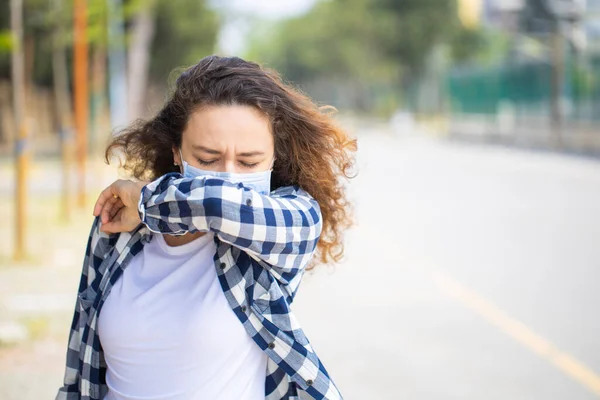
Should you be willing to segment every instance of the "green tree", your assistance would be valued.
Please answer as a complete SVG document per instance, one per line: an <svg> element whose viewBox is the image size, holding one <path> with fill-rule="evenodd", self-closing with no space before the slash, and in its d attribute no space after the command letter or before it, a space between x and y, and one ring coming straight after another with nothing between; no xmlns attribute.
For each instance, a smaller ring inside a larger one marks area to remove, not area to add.
<svg viewBox="0 0 600 400"><path fill-rule="evenodd" d="M524 9L520 14L520 22L521 28L524 32L537 34L550 32L554 29L556 22L556 17L552 12L549 6L549 2L546 0L526 0Z"/></svg>
<svg viewBox="0 0 600 400"><path fill-rule="evenodd" d="M437 44L449 41L461 27L458 18L456 1L424 0L370 0L371 22L375 27L381 48L386 56L403 64L412 72L418 72L422 67L431 49Z"/></svg>
<svg viewBox="0 0 600 400"><path fill-rule="evenodd" d="M380 72L379 67L389 72L391 66L417 71L421 68L431 48L437 43L448 41L460 27L458 20L455 1L425 0L331 0L318 3L307 15L282 22L268 37L264 34L255 35L249 54L281 67L285 67L286 75L301 80L327 71L348 76L367 75Z"/></svg>
<svg viewBox="0 0 600 400"><path fill-rule="evenodd" d="M467 36L459 23L455 0L331 0L319 2L305 15L278 23L255 27L247 57L260 61L281 71L287 79L300 84L321 81L330 86L335 81L344 93L357 92L362 94L356 98L374 97L370 104L355 103L358 108L377 106L378 98L394 97L408 77L418 78L432 49L439 43L449 43L460 32ZM457 57L468 58L472 44L457 49ZM394 101L382 100L393 107Z"/></svg>
<svg viewBox="0 0 600 400"><path fill-rule="evenodd" d="M190 63L213 51L220 22L215 12L208 7L206 0L156 0L153 11L156 28L155 36L151 48L151 58L150 69L151 77L158 80L163 80L170 70L178 66ZM58 15L52 11L52 2L47 0L24 0L25 39L33 44L33 79L37 84L50 85L52 81L52 33L56 24L66 27L65 31L64 44L69 53L72 45L72 0L63 0L65 12ZM107 35L106 16L107 9L106 0L88 0L88 38L91 46L106 46ZM0 79L10 79L10 52L11 46L9 1L0 1ZM125 0L125 18L129 21L145 7L152 3L145 0Z"/></svg>
<svg viewBox="0 0 600 400"><path fill-rule="evenodd" d="M157 82L164 82L167 76L174 68L195 63L200 59L214 51L217 35L220 25L220 21L217 14L207 6L207 0L186 0L180 1L160 0L155 9L156 21L156 27L151 53L151 59L150 72L151 78Z"/></svg>

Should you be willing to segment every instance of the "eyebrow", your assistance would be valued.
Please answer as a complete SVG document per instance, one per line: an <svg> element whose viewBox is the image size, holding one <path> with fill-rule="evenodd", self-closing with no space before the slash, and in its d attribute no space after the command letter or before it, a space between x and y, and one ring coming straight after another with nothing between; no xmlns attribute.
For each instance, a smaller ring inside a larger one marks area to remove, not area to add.
<svg viewBox="0 0 600 400"><path fill-rule="evenodd" d="M207 153L212 154L220 155L221 153L220 151L213 149L211 149L201 145L192 145L192 148L196 150L200 150Z"/></svg>
<svg viewBox="0 0 600 400"><path fill-rule="evenodd" d="M239 153L238 156L245 157L251 157L256 156L263 155L266 153L259 151L254 151L250 152L247 152Z"/></svg>
<svg viewBox="0 0 600 400"><path fill-rule="evenodd" d="M220 151L213 149L200 145L192 145L192 148L196 150L200 150L206 153L211 154L220 155L221 153ZM237 154L237 156L244 157L250 157L264 155L265 153L261 151L251 151L249 152L245 152Z"/></svg>

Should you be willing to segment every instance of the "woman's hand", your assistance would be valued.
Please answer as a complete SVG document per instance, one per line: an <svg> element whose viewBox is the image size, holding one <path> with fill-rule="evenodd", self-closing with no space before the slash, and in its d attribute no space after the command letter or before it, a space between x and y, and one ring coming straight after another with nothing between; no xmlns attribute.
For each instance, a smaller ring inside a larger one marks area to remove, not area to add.
<svg viewBox="0 0 600 400"><path fill-rule="evenodd" d="M118 180L101 192L94 207L93 216L100 216L102 224L100 230L107 233L128 232L136 228L141 222L138 212L138 205L141 194L141 190L148 182L141 181L137 182L126 180Z"/></svg>

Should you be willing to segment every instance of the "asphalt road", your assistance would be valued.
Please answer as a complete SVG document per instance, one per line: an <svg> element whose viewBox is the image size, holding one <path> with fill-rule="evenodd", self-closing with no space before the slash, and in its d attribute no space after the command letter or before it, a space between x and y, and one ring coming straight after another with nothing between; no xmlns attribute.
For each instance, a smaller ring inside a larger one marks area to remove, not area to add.
<svg viewBox="0 0 600 400"><path fill-rule="evenodd" d="M359 138L358 176L349 186L356 208L357 226L349 233L345 262L335 267L320 267L306 275L293 307L306 333L346 399L469 400L575 400L600 399L600 162L565 156L489 147L434 142L421 138L397 138L367 130ZM0 400L52 398L62 377L66 336L71 314L70 300L77 281L82 243L67 248L56 248L54 258L63 260L64 266L40 266L38 271L14 268L3 275L19 293L36 293L38 289L27 276L42 271L63 284L53 286L55 304L66 304L44 317L65 329L64 333L15 348L0 349ZM59 193L60 169L45 166L31 172L35 179L30 188L32 193ZM89 187L102 188L114 177L103 170L90 177ZM13 175L1 170L0 193L9 193ZM78 231L84 241L88 226Z"/></svg>
<svg viewBox="0 0 600 400"><path fill-rule="evenodd" d="M365 131L359 138L359 174L349 187L355 201L357 225L348 236L346 262L335 267L321 267L305 277L294 306L301 324L346 399L443 399L504 400L508 399L583 400L600 398L600 161L492 147L451 144L415 138L397 138Z"/></svg>

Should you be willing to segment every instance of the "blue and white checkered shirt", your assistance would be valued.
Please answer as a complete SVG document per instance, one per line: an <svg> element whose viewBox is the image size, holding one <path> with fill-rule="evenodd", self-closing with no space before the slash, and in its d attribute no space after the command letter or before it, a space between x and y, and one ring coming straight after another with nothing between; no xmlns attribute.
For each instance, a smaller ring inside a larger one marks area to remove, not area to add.
<svg viewBox="0 0 600 400"><path fill-rule="evenodd" d="M321 233L322 224L319 206L309 194L297 187L282 187L265 196L242 186L214 178L183 178L177 173L170 173L143 187L139 208L140 217L143 223L130 233L108 234L100 231L101 221L96 217L89 237L68 344L64 384L55 399L102 399L108 391L105 380L106 365L97 327L99 313L111 289L131 260L152 239L153 233L182 234L189 232L214 231L217 248L214 261L219 281L229 305L250 336L268 357L265 387L265 400L314 398L319 399L342 399L341 395L304 334L290 308L306 267L314 252Z"/></svg>

